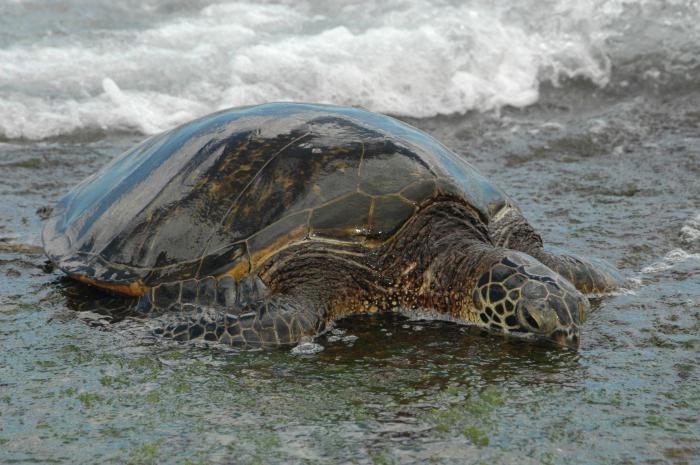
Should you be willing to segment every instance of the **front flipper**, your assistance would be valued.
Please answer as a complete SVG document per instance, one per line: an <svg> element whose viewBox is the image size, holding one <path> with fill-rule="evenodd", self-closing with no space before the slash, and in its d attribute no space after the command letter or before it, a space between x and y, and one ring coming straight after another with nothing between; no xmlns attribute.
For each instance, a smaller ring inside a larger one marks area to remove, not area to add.
<svg viewBox="0 0 700 465"><path fill-rule="evenodd" d="M247 348L292 345L307 337L313 337L323 329L324 325L322 314L304 306L291 296L275 295L265 301L237 309L199 307L186 303L177 315L177 319L163 328L156 329L154 333L180 341L202 340L214 341L233 346Z"/></svg>
<svg viewBox="0 0 700 465"><path fill-rule="evenodd" d="M602 260L592 258L585 259L569 253L556 253L545 248L541 237L526 220L518 209L510 207L505 209L494 218L489 225L489 232L492 240L495 245L527 253L535 258L567 279L580 291L586 293L602 293L622 287L625 283L625 279L615 267Z"/></svg>
<svg viewBox="0 0 700 465"><path fill-rule="evenodd" d="M585 259L569 253L556 253L541 248L530 252L530 254L574 284L577 289L585 293L602 293L622 287L625 281L620 272L607 262L596 258Z"/></svg>
<svg viewBox="0 0 700 465"><path fill-rule="evenodd" d="M144 310L159 310L157 320L164 324L154 330L155 334L181 341L201 340L212 341L243 348L292 345L307 337L313 337L324 329L326 312L323 307L289 295L271 294L258 278L247 278L238 283L226 277L218 281L212 278L198 281L163 285L156 288L138 305ZM160 289L180 285L179 297L174 301L177 295L174 289ZM186 287L196 291L182 295ZM164 303L159 307L159 295Z"/></svg>

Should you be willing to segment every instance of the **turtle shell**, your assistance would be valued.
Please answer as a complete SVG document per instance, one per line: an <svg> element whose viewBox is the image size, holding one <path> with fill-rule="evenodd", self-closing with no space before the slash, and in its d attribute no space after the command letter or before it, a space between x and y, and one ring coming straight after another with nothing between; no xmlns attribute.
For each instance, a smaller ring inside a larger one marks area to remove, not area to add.
<svg viewBox="0 0 700 465"><path fill-rule="evenodd" d="M44 247L48 257L69 275L94 284L137 296L157 283L228 274L240 279L285 246L303 241L353 242L370 248L391 238L425 201L442 194L462 199L477 210L486 222L509 201L506 195L477 172L470 164L424 133L393 118L354 108L307 104L277 103L226 110L199 119L150 138L118 157L100 171L85 180L61 199L43 230Z"/></svg>

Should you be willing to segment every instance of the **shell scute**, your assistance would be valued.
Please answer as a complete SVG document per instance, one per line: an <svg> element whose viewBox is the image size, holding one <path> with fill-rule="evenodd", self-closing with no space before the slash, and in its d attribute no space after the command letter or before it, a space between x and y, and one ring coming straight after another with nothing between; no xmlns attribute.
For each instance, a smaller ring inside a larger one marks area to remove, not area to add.
<svg viewBox="0 0 700 465"><path fill-rule="evenodd" d="M310 218L311 236L339 240L345 240L349 241L366 236L369 224L369 216L372 199L367 195L356 192L330 202L313 210Z"/></svg>
<svg viewBox="0 0 700 465"><path fill-rule="evenodd" d="M392 236L416 211L416 207L409 202L401 199L399 196L383 196L375 199L370 220L370 238L383 240Z"/></svg>

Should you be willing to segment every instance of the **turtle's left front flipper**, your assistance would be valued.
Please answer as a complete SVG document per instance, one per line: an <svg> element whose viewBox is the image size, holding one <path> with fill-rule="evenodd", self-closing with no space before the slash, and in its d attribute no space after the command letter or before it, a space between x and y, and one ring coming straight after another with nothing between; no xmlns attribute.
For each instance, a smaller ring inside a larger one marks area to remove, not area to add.
<svg viewBox="0 0 700 465"><path fill-rule="evenodd" d="M205 282L192 280L181 283L180 297L165 308L158 308L158 288L142 299L139 305L143 311L157 311L160 315L156 320L165 323L154 331L155 334L181 341L197 340L214 341L233 346L247 348L296 344L304 338L315 336L325 328L325 308L289 295L270 293L256 276L237 283L229 277L218 281L209 277ZM194 293L187 291L184 296L182 291L186 288L195 289ZM166 296L166 301L172 301L172 296Z"/></svg>
<svg viewBox="0 0 700 465"><path fill-rule="evenodd" d="M198 307L187 303L177 315L177 319L163 328L157 329L153 333L181 341L199 340L214 341L237 347L248 348L291 345L300 342L303 338L316 336L324 327L322 314L304 306L291 296L275 295L265 301L234 309Z"/></svg>

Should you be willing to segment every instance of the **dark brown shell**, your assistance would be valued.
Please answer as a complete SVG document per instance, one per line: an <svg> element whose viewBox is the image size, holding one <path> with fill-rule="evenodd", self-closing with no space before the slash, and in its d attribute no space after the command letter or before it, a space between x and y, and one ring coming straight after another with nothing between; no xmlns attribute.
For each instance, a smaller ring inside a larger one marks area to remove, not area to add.
<svg viewBox="0 0 700 465"><path fill-rule="evenodd" d="M389 239L423 203L439 194L460 197L477 209L486 221L508 201L506 196L458 156L427 135L393 118L357 109L321 105L279 103L227 110L205 117L144 141L74 188L58 204L42 233L47 256L66 272L81 279L138 295L140 287L195 277L231 274L240 278L284 246L301 241L333 241L358 242L370 247Z"/></svg>

